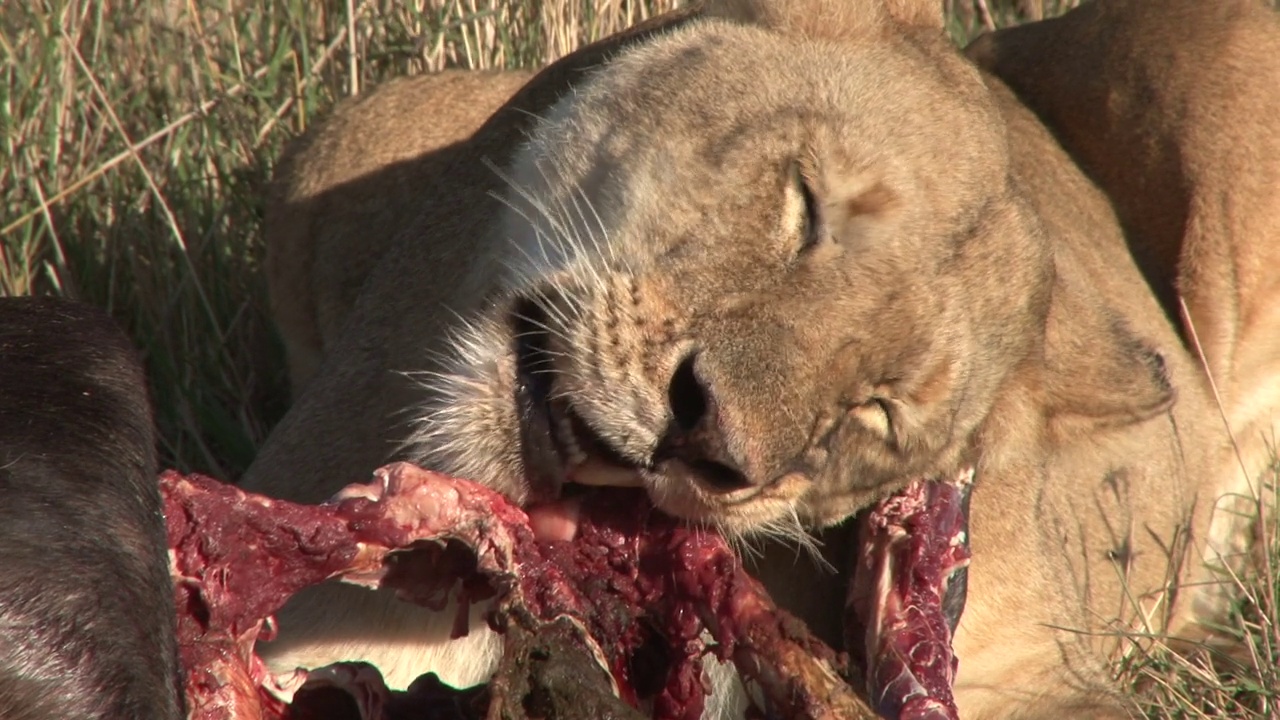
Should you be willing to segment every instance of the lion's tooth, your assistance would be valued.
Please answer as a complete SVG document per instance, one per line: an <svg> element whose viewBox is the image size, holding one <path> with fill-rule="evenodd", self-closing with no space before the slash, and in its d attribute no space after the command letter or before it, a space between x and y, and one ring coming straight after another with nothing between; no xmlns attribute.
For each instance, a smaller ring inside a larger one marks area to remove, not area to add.
<svg viewBox="0 0 1280 720"><path fill-rule="evenodd" d="M634 469L594 460L589 460L572 470L570 474L572 481L584 485L620 487L643 487L643 481L639 473Z"/></svg>
<svg viewBox="0 0 1280 720"><path fill-rule="evenodd" d="M556 425L557 433L565 451L568 467L575 467L587 461L587 455L577 441L576 435L568 418L564 415L558 415Z"/></svg>

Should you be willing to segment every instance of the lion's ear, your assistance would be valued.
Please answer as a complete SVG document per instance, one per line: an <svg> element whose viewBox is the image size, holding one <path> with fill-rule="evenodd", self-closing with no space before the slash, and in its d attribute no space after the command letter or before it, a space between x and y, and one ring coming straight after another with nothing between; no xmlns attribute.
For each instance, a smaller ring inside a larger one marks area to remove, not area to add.
<svg viewBox="0 0 1280 720"><path fill-rule="evenodd" d="M1067 289L1059 276L1047 322L1045 354L1046 373L1044 377L1048 420L1052 431L1070 435L1087 433L1094 430L1119 427L1148 419L1169 409L1174 401L1174 392L1166 372L1162 356L1130 328L1099 298Z"/></svg>
<svg viewBox="0 0 1280 720"><path fill-rule="evenodd" d="M843 40L883 27L886 21L894 20L912 26L920 26L940 29L944 27L942 4L936 0L706 0L703 11L706 15L817 39Z"/></svg>

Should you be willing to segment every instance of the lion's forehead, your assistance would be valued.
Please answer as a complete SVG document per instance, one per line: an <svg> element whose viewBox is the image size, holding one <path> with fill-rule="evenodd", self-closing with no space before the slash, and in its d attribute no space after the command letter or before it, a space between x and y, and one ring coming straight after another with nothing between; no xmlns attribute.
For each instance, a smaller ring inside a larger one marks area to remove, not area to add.
<svg viewBox="0 0 1280 720"><path fill-rule="evenodd" d="M790 116L813 124L852 126L864 131L876 126L917 133L926 127L954 128L956 123L990 121L978 97L986 92L975 70L966 84L954 73L939 72L939 63L962 63L952 50L925 55L892 34L877 34L855 41L835 42L796 37L768 30L708 19L651 41L634 45L586 75L576 88L553 107L535 133L535 143L578 142L594 137L631 138L659 147L692 137L718 143L722 137L769 126Z"/></svg>
<svg viewBox="0 0 1280 720"><path fill-rule="evenodd" d="M765 176L783 160L820 147L836 148L850 167L871 165L930 166L945 158L945 165L920 170L931 176L939 172L979 183L1005 153L1002 125L990 112L981 81L973 75L974 87L959 88L952 75L938 72L928 59L890 39L869 39L860 43L822 43L712 19L629 49L591 73L547 113L515 160L516 179L533 188L565 182L576 186L575 192L597 188L625 196L633 186L704 183L732 187Z"/></svg>
<svg viewBox="0 0 1280 720"><path fill-rule="evenodd" d="M640 263L668 250L659 239L696 231L709 213L717 217L719 235L774 223L788 162L815 156L835 172L853 176L873 175L889 185L905 205L950 218L968 215L967 206L983 204L982 188L1000 188L1007 156L1001 124L986 113L972 88L955 88L956 73L939 72L935 63L956 61L941 54L933 59L883 35L845 44L810 40L717 20L707 20L624 51L588 75L543 117L510 166L509 208L499 226L519 272L536 280L573 266L576 261L601 262L621 251Z"/></svg>

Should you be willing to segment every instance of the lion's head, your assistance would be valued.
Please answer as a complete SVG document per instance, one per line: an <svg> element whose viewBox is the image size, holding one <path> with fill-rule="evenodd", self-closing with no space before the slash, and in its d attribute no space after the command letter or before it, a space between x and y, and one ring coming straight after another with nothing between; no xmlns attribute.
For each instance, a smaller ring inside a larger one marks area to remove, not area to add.
<svg viewBox="0 0 1280 720"><path fill-rule="evenodd" d="M485 312L458 335L448 370L430 381L440 402L413 441L432 464L466 477L483 477L524 501L555 497L562 477L584 484L644 484L662 510L741 533L794 519L834 522L921 474L950 472L969 458L972 440L1009 373L1040 346L1052 267L1042 234L1009 181L1007 141L979 74L948 47L938 28L918 27L885 11L864 10L837 35L773 5L774 16L754 17L752 5L710 8L710 18L623 53L554 107L510 166L504 214L494 225L506 274Z"/></svg>

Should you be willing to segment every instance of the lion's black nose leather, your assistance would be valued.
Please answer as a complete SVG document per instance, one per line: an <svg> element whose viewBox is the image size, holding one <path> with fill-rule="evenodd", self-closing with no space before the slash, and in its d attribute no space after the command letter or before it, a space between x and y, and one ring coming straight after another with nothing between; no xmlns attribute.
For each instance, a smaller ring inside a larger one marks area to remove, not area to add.
<svg viewBox="0 0 1280 720"><path fill-rule="evenodd" d="M742 472L728 447L720 422L717 402L709 387L695 373L696 354L691 354L680 363L673 374L668 387L668 400L673 418L654 451L651 465L658 466L665 462L675 460L685 464L710 490L725 492L746 488L752 484Z"/></svg>

